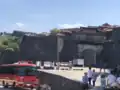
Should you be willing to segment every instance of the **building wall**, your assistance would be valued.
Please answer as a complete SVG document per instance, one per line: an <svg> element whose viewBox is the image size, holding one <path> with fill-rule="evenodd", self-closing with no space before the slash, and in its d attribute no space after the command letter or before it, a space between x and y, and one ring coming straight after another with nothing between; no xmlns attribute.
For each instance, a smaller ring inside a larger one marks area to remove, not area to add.
<svg viewBox="0 0 120 90"><path fill-rule="evenodd" d="M76 55L77 47L75 42L71 40L71 39L68 35L68 39L66 36L67 39L64 38L64 45L62 50L60 54L60 60L63 61L68 61L73 60L73 59Z"/></svg>
<svg viewBox="0 0 120 90"><path fill-rule="evenodd" d="M34 61L39 60L48 61L48 60L52 61L56 61L57 59L57 38L56 36L39 37L35 37L25 36L20 46L21 58L22 59L27 59L36 60ZM69 36L67 37L62 37L63 42L63 46L59 54L60 61L67 61L72 60L76 53L76 44L72 41L71 40L69 37ZM60 46L58 46L58 47L62 47Z"/></svg>
<svg viewBox="0 0 120 90"><path fill-rule="evenodd" d="M106 62L109 67L114 67L118 64L120 64L120 29L119 28L115 28L117 29L114 29L110 38L108 39L113 41L111 42L104 43L104 58L103 58L105 62Z"/></svg>
<svg viewBox="0 0 120 90"><path fill-rule="evenodd" d="M98 64L99 60L101 59L97 57L102 54L99 54L102 52L103 46L102 45L98 45L84 44L79 44L81 43L77 44L77 48L78 52L77 53L79 58L83 58L85 61L85 65L90 66L88 65L93 65Z"/></svg>

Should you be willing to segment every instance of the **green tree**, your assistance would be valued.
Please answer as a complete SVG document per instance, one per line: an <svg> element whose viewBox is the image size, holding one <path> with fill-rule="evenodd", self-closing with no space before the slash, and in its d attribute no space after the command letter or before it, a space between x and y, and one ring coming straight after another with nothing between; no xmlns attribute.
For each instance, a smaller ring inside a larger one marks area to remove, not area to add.
<svg viewBox="0 0 120 90"><path fill-rule="evenodd" d="M9 35L5 36L1 36L0 39L0 50L7 50L14 51L19 50L19 48L20 38L10 35L8 36Z"/></svg>
<svg viewBox="0 0 120 90"><path fill-rule="evenodd" d="M9 37L8 40L9 44L8 42L8 48L10 48L10 51L12 47L13 51L19 50L20 38L13 36Z"/></svg>
<svg viewBox="0 0 120 90"><path fill-rule="evenodd" d="M5 50L8 46L0 44L0 51L1 51Z"/></svg>
<svg viewBox="0 0 120 90"><path fill-rule="evenodd" d="M2 42L2 46L3 45L7 46L8 45L8 41L6 40Z"/></svg>
<svg viewBox="0 0 120 90"><path fill-rule="evenodd" d="M61 32L60 29L55 28L51 30L50 31L51 34L56 34Z"/></svg>
<svg viewBox="0 0 120 90"><path fill-rule="evenodd" d="M19 45L16 43L9 43L7 48L12 48L14 52L15 51L18 51L19 49Z"/></svg>

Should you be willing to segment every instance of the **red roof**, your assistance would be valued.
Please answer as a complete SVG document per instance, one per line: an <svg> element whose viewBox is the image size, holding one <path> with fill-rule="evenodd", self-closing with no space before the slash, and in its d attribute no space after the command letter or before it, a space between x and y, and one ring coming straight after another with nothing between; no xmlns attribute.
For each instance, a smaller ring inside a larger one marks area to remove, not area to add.
<svg viewBox="0 0 120 90"><path fill-rule="evenodd" d="M29 61L19 61L19 62L12 64L3 64L0 66L36 66L36 65Z"/></svg>

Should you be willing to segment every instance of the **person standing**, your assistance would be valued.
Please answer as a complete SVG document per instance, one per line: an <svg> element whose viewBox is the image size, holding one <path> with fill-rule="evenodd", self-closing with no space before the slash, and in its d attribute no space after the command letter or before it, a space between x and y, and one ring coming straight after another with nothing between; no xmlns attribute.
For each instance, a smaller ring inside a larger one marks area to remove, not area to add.
<svg viewBox="0 0 120 90"><path fill-rule="evenodd" d="M100 78L101 86L101 90L105 90L104 89L106 86L106 79L105 74L101 74L101 80Z"/></svg>
<svg viewBox="0 0 120 90"><path fill-rule="evenodd" d="M118 88L120 89L120 76L118 76L116 81L117 87Z"/></svg>
<svg viewBox="0 0 120 90"><path fill-rule="evenodd" d="M93 86L95 86L96 80L97 78L100 73L95 72L95 68L93 71L92 78Z"/></svg>
<svg viewBox="0 0 120 90"><path fill-rule="evenodd" d="M92 77L93 71L92 73L91 67L89 67L88 74L88 80L90 86L91 84Z"/></svg>
<svg viewBox="0 0 120 90"><path fill-rule="evenodd" d="M116 87L116 81L117 79L115 75L114 76L114 71L111 71L109 75L107 77L107 85L110 87Z"/></svg>
<svg viewBox="0 0 120 90"><path fill-rule="evenodd" d="M120 65L118 64L116 68L116 73L115 71L116 76L118 76L119 78L120 74Z"/></svg>
<svg viewBox="0 0 120 90"><path fill-rule="evenodd" d="M89 88L88 83L88 77L86 72L85 72L83 77L82 77L83 89L83 90L87 90Z"/></svg>

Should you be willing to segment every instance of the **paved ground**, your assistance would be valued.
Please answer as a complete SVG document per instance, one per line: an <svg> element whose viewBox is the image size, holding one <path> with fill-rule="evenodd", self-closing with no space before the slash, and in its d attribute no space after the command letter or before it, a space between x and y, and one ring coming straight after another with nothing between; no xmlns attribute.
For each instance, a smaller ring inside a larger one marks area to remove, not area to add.
<svg viewBox="0 0 120 90"><path fill-rule="evenodd" d="M22 89L16 89L4 88L0 88L0 90L24 90Z"/></svg>
<svg viewBox="0 0 120 90"><path fill-rule="evenodd" d="M22 89L18 88L12 89L14 88L3 88L3 86L0 86L0 90L24 90Z"/></svg>
<svg viewBox="0 0 120 90"><path fill-rule="evenodd" d="M3 86L0 86L0 90L12 90L14 89L9 89L5 88L7 89L3 88Z"/></svg>
<svg viewBox="0 0 120 90"><path fill-rule="evenodd" d="M0 88L0 90L10 90L12 89L8 89Z"/></svg>
<svg viewBox="0 0 120 90"><path fill-rule="evenodd" d="M96 87L92 89L89 90L102 90L102 88L100 87Z"/></svg>
<svg viewBox="0 0 120 90"><path fill-rule="evenodd" d="M15 89L10 89L4 88L0 88L0 90L17 90Z"/></svg>
<svg viewBox="0 0 120 90"><path fill-rule="evenodd" d="M84 70L39 70L41 71L54 74L57 75L59 75L67 78L73 80L78 81L82 80L82 76L85 74L83 73L88 71L88 68L81 68ZM100 75L97 79L96 84L96 86L100 86ZM97 73L98 71L99 73L100 69L94 68L92 68L96 70ZM108 72L107 69L106 72ZM102 72L103 72L103 71L102 70Z"/></svg>
<svg viewBox="0 0 120 90"><path fill-rule="evenodd" d="M0 88L0 90L16 90L14 89L9 89L5 88L7 89L3 88Z"/></svg>
<svg viewBox="0 0 120 90"><path fill-rule="evenodd" d="M81 80L83 75L85 74L83 73L88 71L88 68L80 68L84 70L39 70L41 71L53 74L62 76L72 80L79 81ZM97 79L96 84L97 87L93 89L90 90L101 90L100 87L100 75ZM100 70L101 69L93 68L97 71L95 72L99 72ZM105 71L108 72L108 70ZM103 71L102 70L102 72L103 72Z"/></svg>

